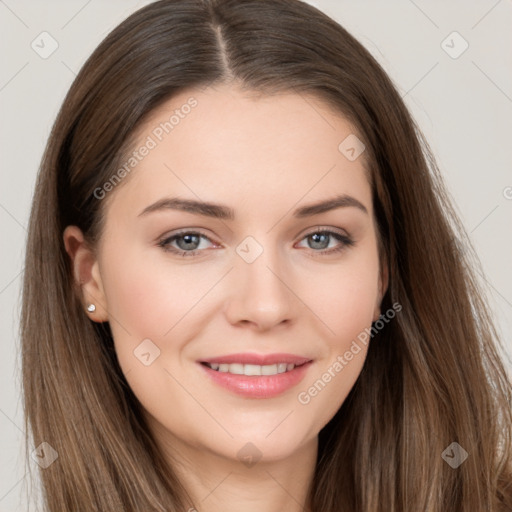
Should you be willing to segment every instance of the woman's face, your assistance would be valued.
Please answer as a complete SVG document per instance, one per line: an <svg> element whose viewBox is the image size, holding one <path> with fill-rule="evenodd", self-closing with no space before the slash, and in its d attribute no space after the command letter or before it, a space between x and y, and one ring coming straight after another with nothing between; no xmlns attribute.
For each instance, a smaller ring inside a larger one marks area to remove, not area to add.
<svg viewBox="0 0 512 512"><path fill-rule="evenodd" d="M379 315L379 304L386 285L386 277L381 278L370 188L363 165L365 155L348 121L311 96L292 94L256 98L231 86L184 91L154 111L138 132L138 139L119 185L106 185L96 195L106 202L106 223L90 278L83 288L88 301L97 304L91 319L110 322L120 366L162 446L178 450L184 446L231 459L260 458L270 460L283 459L316 442L316 436L338 410L361 372L368 346L357 340ZM328 207L314 206L340 198Z"/></svg>

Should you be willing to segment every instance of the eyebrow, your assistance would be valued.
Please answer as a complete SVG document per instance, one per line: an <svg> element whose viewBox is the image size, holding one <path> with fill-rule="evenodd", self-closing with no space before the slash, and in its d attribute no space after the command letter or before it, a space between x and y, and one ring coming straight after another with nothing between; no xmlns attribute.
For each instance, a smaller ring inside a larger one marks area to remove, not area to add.
<svg viewBox="0 0 512 512"><path fill-rule="evenodd" d="M231 221L235 219L235 214L234 210L227 206L215 203L205 202L188 199L176 198L163 198L146 207L138 216L143 216L153 212L165 210L174 210L183 211L194 214ZM335 209L343 207L354 207L368 214L367 208L358 200L351 196L345 194L336 196L332 198L300 207L293 212L293 216L297 218L302 218L317 215Z"/></svg>

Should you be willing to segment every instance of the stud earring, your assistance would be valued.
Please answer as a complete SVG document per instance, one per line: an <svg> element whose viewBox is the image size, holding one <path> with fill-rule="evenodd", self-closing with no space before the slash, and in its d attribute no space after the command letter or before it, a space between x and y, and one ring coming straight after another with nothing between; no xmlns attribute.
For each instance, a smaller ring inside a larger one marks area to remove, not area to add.
<svg viewBox="0 0 512 512"><path fill-rule="evenodd" d="M92 303L87 306L87 311L91 313L95 311L96 310L96 306Z"/></svg>

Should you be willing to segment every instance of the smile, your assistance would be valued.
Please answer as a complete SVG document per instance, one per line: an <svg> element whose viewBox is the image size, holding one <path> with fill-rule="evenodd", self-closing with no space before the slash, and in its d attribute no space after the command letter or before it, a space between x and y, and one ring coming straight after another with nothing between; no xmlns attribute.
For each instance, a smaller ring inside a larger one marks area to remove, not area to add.
<svg viewBox="0 0 512 512"><path fill-rule="evenodd" d="M244 364L238 363L226 364L210 363L203 363L213 370L223 373L228 373L237 375L256 376L270 376L288 372L294 369L297 365L289 363L281 363L269 365Z"/></svg>
<svg viewBox="0 0 512 512"><path fill-rule="evenodd" d="M305 377L313 361L307 357L289 354L270 354L262 355L251 353L233 354L221 356L198 362L206 378L212 383L232 393L248 398L271 398L276 397L297 386Z"/></svg>

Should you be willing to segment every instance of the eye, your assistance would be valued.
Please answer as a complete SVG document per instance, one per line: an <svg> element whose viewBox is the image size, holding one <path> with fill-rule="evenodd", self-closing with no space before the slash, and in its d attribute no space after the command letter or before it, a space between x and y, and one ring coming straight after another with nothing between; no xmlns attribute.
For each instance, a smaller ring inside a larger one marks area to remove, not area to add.
<svg viewBox="0 0 512 512"><path fill-rule="evenodd" d="M198 255L208 248L208 242L215 248L220 246L211 241L209 237L202 233L197 231L183 231L174 234L159 241L158 246L163 248L164 252L169 252L181 257L194 256ZM306 235L302 240L307 240L309 248L319 255L326 255L339 252L355 244L352 238L346 234L331 230L321 228ZM206 246L201 242L206 241Z"/></svg>
<svg viewBox="0 0 512 512"><path fill-rule="evenodd" d="M207 236L199 232L189 231L182 231L184 232L177 233L158 242L158 246L162 247L164 251L174 253L180 256L193 256L198 254L206 248L201 245L202 240L212 241ZM174 242L178 247L173 246Z"/></svg>
<svg viewBox="0 0 512 512"><path fill-rule="evenodd" d="M322 254L328 254L340 252L348 247L353 246L354 242L352 238L346 234L340 233L339 232L325 229L315 231L311 232L302 239L308 243L308 247L314 250L314 252ZM330 242L334 242L334 247ZM336 240L338 243L336 246Z"/></svg>

